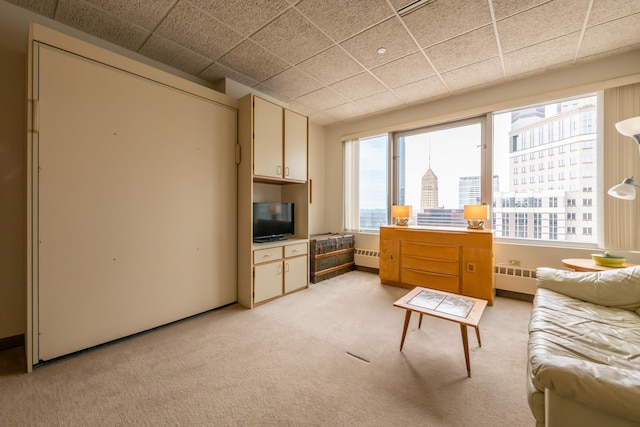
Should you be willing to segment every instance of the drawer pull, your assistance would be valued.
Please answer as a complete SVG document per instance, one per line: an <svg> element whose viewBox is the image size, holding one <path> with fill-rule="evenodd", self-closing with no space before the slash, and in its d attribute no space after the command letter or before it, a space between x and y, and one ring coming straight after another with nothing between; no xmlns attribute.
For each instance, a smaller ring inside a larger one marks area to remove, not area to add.
<svg viewBox="0 0 640 427"><path fill-rule="evenodd" d="M272 256L269 254L265 254L261 257L265 258L269 258Z"/></svg>

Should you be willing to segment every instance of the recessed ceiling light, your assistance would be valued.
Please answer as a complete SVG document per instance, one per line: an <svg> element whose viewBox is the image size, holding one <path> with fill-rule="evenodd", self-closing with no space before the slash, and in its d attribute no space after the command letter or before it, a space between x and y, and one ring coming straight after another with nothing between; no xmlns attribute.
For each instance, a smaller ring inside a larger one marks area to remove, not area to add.
<svg viewBox="0 0 640 427"><path fill-rule="evenodd" d="M385 47L381 47L377 49L377 53L383 55L381 54L385 54L387 51L387 49Z"/></svg>

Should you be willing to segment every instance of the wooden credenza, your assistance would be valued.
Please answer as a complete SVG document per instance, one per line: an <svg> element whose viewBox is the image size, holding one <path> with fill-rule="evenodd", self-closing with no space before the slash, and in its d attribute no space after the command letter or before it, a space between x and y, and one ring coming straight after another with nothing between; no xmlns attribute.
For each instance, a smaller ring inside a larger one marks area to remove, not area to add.
<svg viewBox="0 0 640 427"><path fill-rule="evenodd" d="M380 230L380 265L379 272L381 283L408 288L418 286L450 292L487 300L491 306L495 298L493 258L493 232L489 230L473 230L453 228L438 228L383 226Z"/></svg>

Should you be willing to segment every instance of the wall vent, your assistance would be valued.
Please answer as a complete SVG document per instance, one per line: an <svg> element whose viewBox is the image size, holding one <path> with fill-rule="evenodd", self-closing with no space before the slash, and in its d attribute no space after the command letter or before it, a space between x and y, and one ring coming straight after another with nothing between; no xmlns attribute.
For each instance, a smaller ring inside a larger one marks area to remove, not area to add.
<svg viewBox="0 0 640 427"><path fill-rule="evenodd" d="M503 265L495 265L495 272L496 274L528 278L536 279L536 269L532 269L528 268L518 267Z"/></svg>
<svg viewBox="0 0 640 427"><path fill-rule="evenodd" d="M356 266L369 267L379 269L379 251L375 250L358 248L354 248L354 259Z"/></svg>

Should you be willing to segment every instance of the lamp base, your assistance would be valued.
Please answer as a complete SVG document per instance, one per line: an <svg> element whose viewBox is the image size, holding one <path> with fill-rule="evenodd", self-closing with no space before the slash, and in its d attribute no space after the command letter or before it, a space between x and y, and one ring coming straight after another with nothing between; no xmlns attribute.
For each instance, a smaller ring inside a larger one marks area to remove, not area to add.
<svg viewBox="0 0 640 427"><path fill-rule="evenodd" d="M397 219L396 217L395 225L398 226L408 226L408 222L409 218L405 217L406 218L399 217Z"/></svg>
<svg viewBox="0 0 640 427"><path fill-rule="evenodd" d="M477 229L481 230L484 229L484 220L468 219L467 220L468 224L467 228L470 229Z"/></svg>

